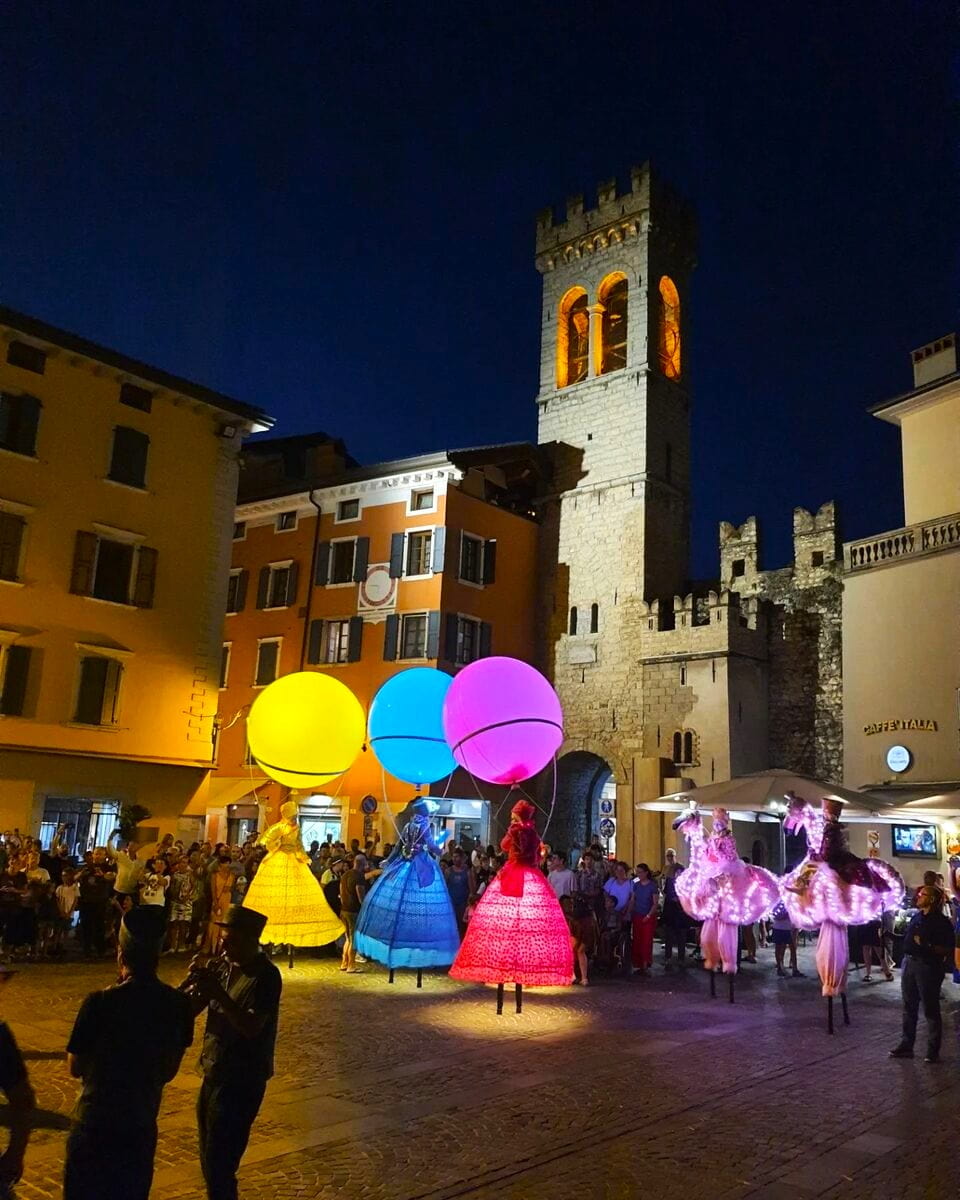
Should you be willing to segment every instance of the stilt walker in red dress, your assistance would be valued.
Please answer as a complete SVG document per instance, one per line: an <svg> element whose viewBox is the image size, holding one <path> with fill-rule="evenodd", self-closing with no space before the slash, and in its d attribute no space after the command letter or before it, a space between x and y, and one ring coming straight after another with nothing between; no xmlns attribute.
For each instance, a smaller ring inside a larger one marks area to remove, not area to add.
<svg viewBox="0 0 960 1200"><path fill-rule="evenodd" d="M536 809L528 800L520 800L512 809L510 826L500 846L508 855L508 861L487 886L468 925L466 934L449 973L453 978L498 985L498 1013L502 1012L504 983L515 983L518 1013L522 1008L522 986L570 985L573 978L573 961L568 927L559 902L538 867L541 844L534 820Z"/></svg>

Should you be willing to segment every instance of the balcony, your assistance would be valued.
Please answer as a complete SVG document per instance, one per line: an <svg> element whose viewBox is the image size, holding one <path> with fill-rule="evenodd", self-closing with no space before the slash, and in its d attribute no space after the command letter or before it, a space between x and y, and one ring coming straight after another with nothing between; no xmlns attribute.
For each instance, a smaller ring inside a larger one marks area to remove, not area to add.
<svg viewBox="0 0 960 1200"><path fill-rule="evenodd" d="M911 558L916 558L951 549L960 549L960 513L959 513L844 544L844 560L847 573L871 569Z"/></svg>

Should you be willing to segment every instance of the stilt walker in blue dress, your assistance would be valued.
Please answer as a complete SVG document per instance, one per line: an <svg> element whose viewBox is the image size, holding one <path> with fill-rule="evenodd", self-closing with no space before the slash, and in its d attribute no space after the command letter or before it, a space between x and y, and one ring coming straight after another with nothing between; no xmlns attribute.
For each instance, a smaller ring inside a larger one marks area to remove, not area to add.
<svg viewBox="0 0 960 1200"><path fill-rule="evenodd" d="M455 915L444 878L434 855L440 855L440 846L432 836L430 816L436 805L427 798L417 798L407 806L408 820L400 827L399 840L382 873L364 898L357 924L355 943L358 953L388 966L392 983L394 968L416 968L420 987L422 968L449 966L455 958L460 942Z"/></svg>

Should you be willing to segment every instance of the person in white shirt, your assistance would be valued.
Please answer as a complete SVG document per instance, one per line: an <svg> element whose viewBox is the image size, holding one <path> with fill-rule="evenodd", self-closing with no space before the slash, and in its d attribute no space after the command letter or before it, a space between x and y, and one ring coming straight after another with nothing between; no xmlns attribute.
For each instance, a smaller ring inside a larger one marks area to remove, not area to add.
<svg viewBox="0 0 960 1200"><path fill-rule="evenodd" d="M166 893L170 883L170 879L166 873L166 865L164 859L159 857L154 859L149 870L143 876L140 885L140 901L141 905L164 906L166 901Z"/></svg>
<svg viewBox="0 0 960 1200"><path fill-rule="evenodd" d="M550 858L547 880L558 900L563 896L571 894L577 890L577 878L576 873L567 867L566 854L562 851L556 851Z"/></svg>
<svg viewBox="0 0 960 1200"><path fill-rule="evenodd" d="M131 840L124 850L112 855L116 873L114 884L114 892L120 896L128 895L136 899L140 883L144 870L144 863L138 860L138 846Z"/></svg>
<svg viewBox="0 0 960 1200"><path fill-rule="evenodd" d="M51 953L62 954L64 941L73 924L74 915L76 911L79 897L79 887L75 880L75 872L70 868L65 868L63 874L63 882L55 889L55 896L58 912L58 919L51 947Z"/></svg>

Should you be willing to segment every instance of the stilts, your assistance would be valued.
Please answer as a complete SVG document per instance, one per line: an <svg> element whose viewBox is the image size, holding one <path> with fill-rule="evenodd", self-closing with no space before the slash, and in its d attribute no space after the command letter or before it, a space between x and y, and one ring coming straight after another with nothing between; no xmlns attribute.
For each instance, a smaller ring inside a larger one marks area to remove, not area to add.
<svg viewBox="0 0 960 1200"><path fill-rule="evenodd" d="M418 968L417 973L417 981L416 986L418 989L422 988L422 969Z"/></svg>
<svg viewBox="0 0 960 1200"><path fill-rule="evenodd" d="M847 996L845 992L841 992L840 994L843 1016L845 1026L850 1024L848 1008Z"/></svg>
<svg viewBox="0 0 960 1200"><path fill-rule="evenodd" d="M827 997L828 1013L828 1035L834 1035L834 1019L833 996L831 995Z"/></svg>
<svg viewBox="0 0 960 1200"><path fill-rule="evenodd" d="M390 966L389 970L388 983L390 984L394 984L394 968Z"/></svg>
<svg viewBox="0 0 960 1200"><path fill-rule="evenodd" d="M502 1015L504 998L504 984L500 982L497 986L497 1015Z"/></svg>
<svg viewBox="0 0 960 1200"><path fill-rule="evenodd" d="M710 997L716 999L716 973L712 968L709 972L710 984Z"/></svg>
<svg viewBox="0 0 960 1200"><path fill-rule="evenodd" d="M516 1010L518 1014L522 1012L522 985L518 982L515 986Z"/></svg>
<svg viewBox="0 0 960 1200"><path fill-rule="evenodd" d="M735 976L733 973L728 976L729 998L729 1003L735 1003L735 996L734 992Z"/></svg>

